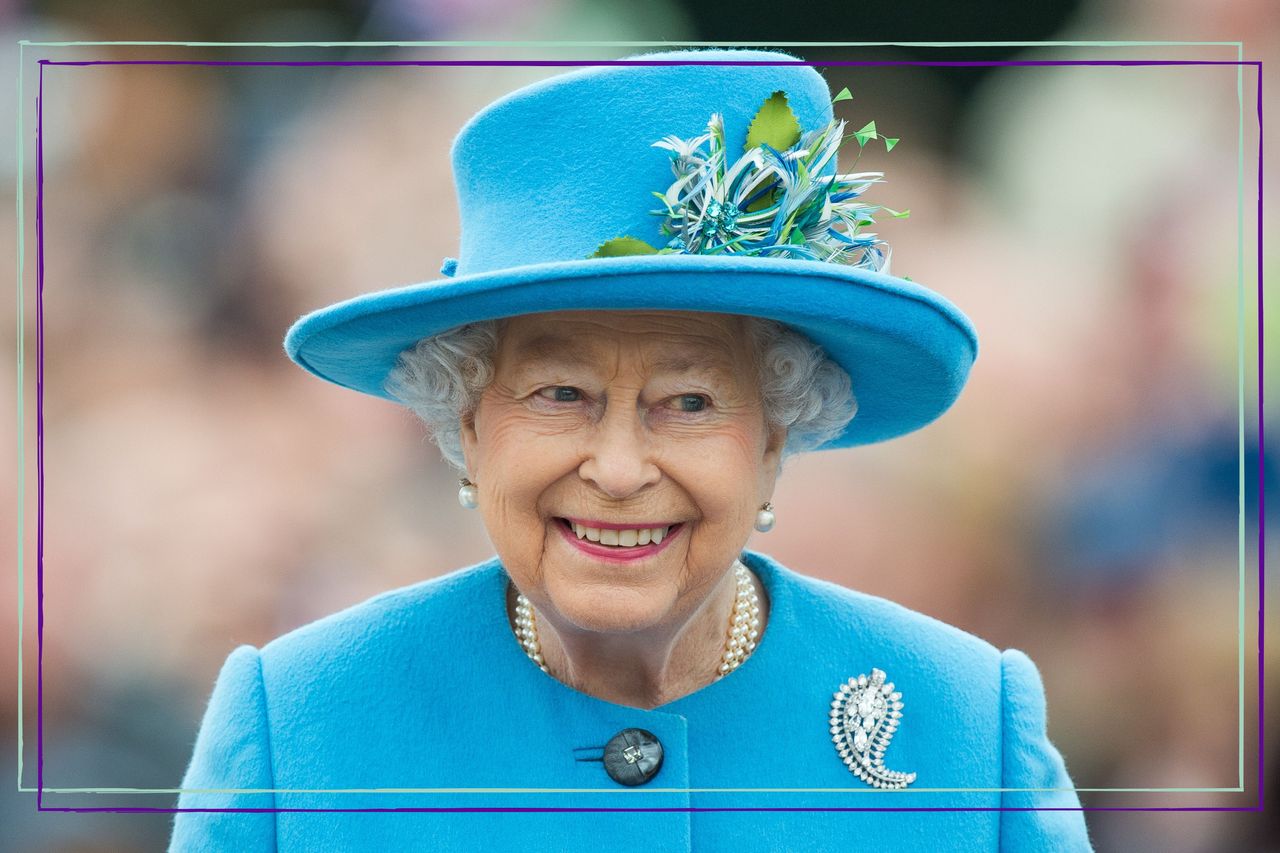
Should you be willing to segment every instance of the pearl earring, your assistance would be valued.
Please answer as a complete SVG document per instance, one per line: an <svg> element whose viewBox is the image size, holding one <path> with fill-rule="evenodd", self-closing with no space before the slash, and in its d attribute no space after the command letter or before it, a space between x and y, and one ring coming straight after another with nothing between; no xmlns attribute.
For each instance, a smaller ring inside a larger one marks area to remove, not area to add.
<svg viewBox="0 0 1280 853"><path fill-rule="evenodd" d="M468 509L474 509L478 507L478 488L465 477L459 479L460 487L458 493L458 499L461 506Z"/></svg>
<svg viewBox="0 0 1280 853"><path fill-rule="evenodd" d="M771 502L766 502L757 513L754 529L762 533L769 532L774 526L776 520Z"/></svg>

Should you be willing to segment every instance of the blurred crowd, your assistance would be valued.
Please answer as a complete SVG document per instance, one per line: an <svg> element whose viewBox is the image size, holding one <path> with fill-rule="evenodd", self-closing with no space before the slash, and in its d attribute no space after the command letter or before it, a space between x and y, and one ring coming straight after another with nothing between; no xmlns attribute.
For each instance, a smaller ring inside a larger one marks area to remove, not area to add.
<svg viewBox="0 0 1280 853"><path fill-rule="evenodd" d="M45 806L172 806L174 794L128 795L104 788L176 789L218 667L236 644L259 643L372 595L486 559L492 552L479 520L457 507L455 477L407 411L316 380L287 361L279 342L299 314L363 291L432 279L459 239L448 153L455 131L483 104L555 68L46 66L42 74L44 291L36 293L35 59L594 59L624 56L640 47L165 48L115 45L25 48L22 317L10 300L2 327L11 354L24 334L23 584L0 587L0 630L18 637L16 592L24 597L22 709L12 689L0 693L0 726L25 732L23 786L46 785ZM1049 731L1087 805L1242 805L1238 793L1142 793L1147 788L1233 788L1256 773L1259 474L1254 84L1247 68L1242 220L1238 217L1236 67L1184 68L823 69L834 91L847 84L855 96L836 113L903 139L891 154L869 144L858 167L886 171L875 200L912 215L876 225L893 248L893 270L940 291L974 320L981 352L962 398L939 422L894 442L790 460L774 497L779 526L749 543L798 570L886 597L1033 657L1047 686ZM653 3L646 17L615 2L401 0L243 15L229 41L461 39L651 40L720 38L697 28L694 4ZM1265 0L1128 0L1070 6L1045 40L1245 39L1247 58L1280 61L1280 14ZM1280 850L1274 821L1234 813L1089 812L1099 851ZM167 836L171 814L36 814L33 794L0 795L0 850L157 850ZM135 2L109 15L88 5L0 9L12 42L178 38L197 13ZM1008 49L1001 58L1235 58L1235 47ZM893 48L791 48L810 60L936 58ZM37 697L37 600L43 599L43 677ZM17 685L17 655L3 656L0 677ZM17 554L17 523L0 532L0 546ZM37 524L42 525L43 589L37 589ZM1195 35L1169 26L1195 10ZM37 399L42 400L42 458L37 461ZM13 100L0 104L0 122L16 122ZM17 366L0 379L16 400ZM16 519L19 489L0 497ZM16 447L15 416L0 433ZM0 253L16 269L13 240ZM18 232L12 205L0 220Z"/></svg>

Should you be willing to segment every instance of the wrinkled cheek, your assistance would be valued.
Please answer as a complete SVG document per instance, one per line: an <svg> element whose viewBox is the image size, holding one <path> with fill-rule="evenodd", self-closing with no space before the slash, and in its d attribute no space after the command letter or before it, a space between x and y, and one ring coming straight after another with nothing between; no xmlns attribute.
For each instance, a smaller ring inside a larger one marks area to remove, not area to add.
<svg viewBox="0 0 1280 853"><path fill-rule="evenodd" d="M498 479L490 477L484 487L485 496L482 500L482 507L484 511L484 523L491 538L500 551L505 551L507 555L519 554L522 545L527 545L529 539L527 514L520 509L521 500L517 493L512 493L505 483Z"/></svg>
<svg viewBox="0 0 1280 853"><path fill-rule="evenodd" d="M760 429L746 429L734 430L730 436L730 442L738 463L746 468L758 467L761 463L767 444L767 434L762 425Z"/></svg>
<svg viewBox="0 0 1280 853"><path fill-rule="evenodd" d="M721 569L735 558L746 544L750 536L758 507L755 501L758 490L760 465L743 464L744 460L731 459L738 447L723 447L718 457L724 464L713 469L706 469L699 484L698 502L703 516L690 532L689 551L690 561L700 567L717 567Z"/></svg>

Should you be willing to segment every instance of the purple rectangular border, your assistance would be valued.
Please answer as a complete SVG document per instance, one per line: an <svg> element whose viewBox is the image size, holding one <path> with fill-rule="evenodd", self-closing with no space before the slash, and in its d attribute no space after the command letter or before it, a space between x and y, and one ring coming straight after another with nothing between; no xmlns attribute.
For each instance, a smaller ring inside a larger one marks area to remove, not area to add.
<svg viewBox="0 0 1280 853"><path fill-rule="evenodd" d="M731 807L611 808L501 808L172 808L44 807L45 531L44 340L45 244L44 211L45 189L44 127L41 110L44 99L46 65L229 65L243 67L444 67L511 65L518 67L583 67L587 65L779 65L770 61L548 60L494 60L230 61L162 59L106 59L71 61L40 59L36 100L36 616L36 812L603 812L1017 812L1040 811L1129 812L1262 812L1265 775L1265 663L1263 659L1266 625L1266 507L1263 483L1265 421L1262 386L1263 363L1262 236L1262 65L1261 60L1021 60L999 61L824 61L820 63L796 63L822 68L916 67L984 68L1003 67L1058 67L1062 65L1095 65L1099 67L1151 67L1155 65L1232 65L1257 68L1258 170L1257 220L1258 309L1258 806L1095 806L1035 808L987 807L819 807L735 808Z"/></svg>

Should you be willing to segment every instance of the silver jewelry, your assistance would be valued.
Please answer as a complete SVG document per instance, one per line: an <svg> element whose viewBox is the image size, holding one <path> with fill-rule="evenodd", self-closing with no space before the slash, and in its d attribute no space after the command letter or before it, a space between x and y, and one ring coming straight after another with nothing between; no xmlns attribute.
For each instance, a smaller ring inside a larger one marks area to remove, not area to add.
<svg viewBox="0 0 1280 853"><path fill-rule="evenodd" d="M740 666L757 647L760 636L760 617L759 601L749 570L739 561L735 560L733 567L737 585L734 607L727 634L725 649L718 667L717 680ZM529 658L545 672L550 674L542 657L534 613L531 603L523 594L518 594L516 600L514 633Z"/></svg>
<svg viewBox="0 0 1280 853"><path fill-rule="evenodd" d="M876 788L902 789L915 780L917 774L890 770L884 766L883 758L902 715L901 693L894 691L893 682L885 683L886 674L881 670L873 668L869 677L865 673L850 679L834 694L830 714L830 729L836 750L850 771Z"/></svg>
<svg viewBox="0 0 1280 853"><path fill-rule="evenodd" d="M757 513L754 528L758 531L763 533L768 532L773 528L776 520L771 502L766 502Z"/></svg>
<svg viewBox="0 0 1280 853"><path fill-rule="evenodd" d="M459 479L460 487L458 493L458 499L461 506L468 509L474 509L478 507L478 489L466 476Z"/></svg>

